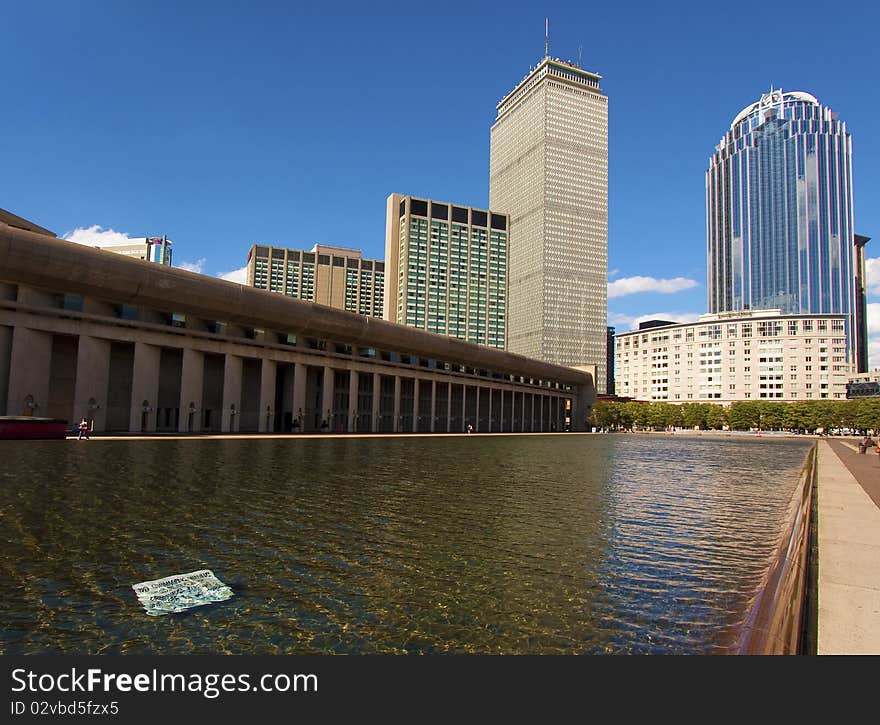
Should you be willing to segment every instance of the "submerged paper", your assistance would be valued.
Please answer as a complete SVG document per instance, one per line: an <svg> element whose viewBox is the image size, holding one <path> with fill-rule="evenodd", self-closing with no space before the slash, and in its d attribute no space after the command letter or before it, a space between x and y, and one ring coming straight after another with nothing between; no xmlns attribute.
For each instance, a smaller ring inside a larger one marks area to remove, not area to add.
<svg viewBox="0 0 880 725"><path fill-rule="evenodd" d="M216 577L211 570L199 570L132 585L132 586L148 615L155 616L184 611L191 608L226 600L233 596L233 591Z"/></svg>

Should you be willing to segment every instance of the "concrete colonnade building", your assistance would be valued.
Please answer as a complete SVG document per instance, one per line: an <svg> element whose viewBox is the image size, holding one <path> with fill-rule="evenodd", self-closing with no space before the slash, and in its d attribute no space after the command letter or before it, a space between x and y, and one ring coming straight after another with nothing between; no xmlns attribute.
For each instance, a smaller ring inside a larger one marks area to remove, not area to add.
<svg viewBox="0 0 880 725"><path fill-rule="evenodd" d="M595 393L595 374L550 364L479 345L177 269L119 256L54 238L45 232L0 224L0 413L91 420L95 431L167 432L312 431L357 432L461 432L471 425L476 432L563 431L568 416L572 429L583 430Z"/></svg>

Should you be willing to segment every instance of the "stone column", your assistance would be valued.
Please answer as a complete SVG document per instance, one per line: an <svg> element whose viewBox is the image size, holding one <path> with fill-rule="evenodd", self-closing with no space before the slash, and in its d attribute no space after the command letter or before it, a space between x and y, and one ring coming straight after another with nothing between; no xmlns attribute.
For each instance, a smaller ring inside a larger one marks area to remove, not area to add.
<svg viewBox="0 0 880 725"><path fill-rule="evenodd" d="M357 432L359 401L359 373L355 370L350 370L349 393L349 407L350 413L348 427L348 432Z"/></svg>
<svg viewBox="0 0 880 725"><path fill-rule="evenodd" d="M420 381L418 377L415 377L413 387L414 394L413 405L413 413L412 432L419 432L419 412L420 408L419 404L420 388Z"/></svg>
<svg viewBox="0 0 880 725"><path fill-rule="evenodd" d="M380 429L380 425L381 383L381 373L373 373L372 408L372 416L371 429L373 433L378 433Z"/></svg>
<svg viewBox="0 0 880 725"><path fill-rule="evenodd" d="M292 412L293 419L300 424L293 429L301 434L304 430L305 424L306 390L308 369L306 365L297 361L294 365Z"/></svg>
<svg viewBox="0 0 880 725"><path fill-rule="evenodd" d="M590 385L581 385L576 388L573 395L571 416L572 420L572 429L576 431L581 431L586 430L586 421L587 411L595 399L595 389Z"/></svg>
<svg viewBox="0 0 880 725"><path fill-rule="evenodd" d="M333 411L334 387L335 379L334 370L331 366L325 365L323 369L322 400L321 419L327 422L326 432L333 432L334 428Z"/></svg>
<svg viewBox="0 0 880 725"><path fill-rule="evenodd" d="M201 432L202 399L204 372L204 353L189 348L183 348L179 409L180 413L178 431L182 433L189 432Z"/></svg>
<svg viewBox="0 0 880 725"><path fill-rule="evenodd" d="M536 423L536 395L533 391L531 394L531 431L534 432L537 430Z"/></svg>
<svg viewBox="0 0 880 725"><path fill-rule="evenodd" d="M446 433L451 432L452 422L451 424L452 414L452 390L453 386L452 382L447 383L448 387L447 398L447 416Z"/></svg>
<svg viewBox="0 0 880 725"><path fill-rule="evenodd" d="M7 397L11 356L12 346L13 328L5 325L0 325L0 415L16 415L16 412L7 412ZM2 288L5 286L0 282L0 299L2 299Z"/></svg>
<svg viewBox="0 0 880 725"><path fill-rule="evenodd" d="M262 363L260 389L260 399L258 431L262 433L270 433L274 431L274 413L277 364L274 360L263 358Z"/></svg>
<svg viewBox="0 0 880 725"><path fill-rule="evenodd" d="M521 432L526 432L526 395L525 391L521 391L521 416L520 418Z"/></svg>
<svg viewBox="0 0 880 725"><path fill-rule="evenodd" d="M10 361L9 382L7 405L8 413L14 416L30 415L40 417L45 416L48 405L52 344L52 334L17 326L13 331Z"/></svg>
<svg viewBox="0 0 880 725"><path fill-rule="evenodd" d="M462 431L459 432L466 432L467 428L466 412L467 410L467 385L462 383L462 393L463 391L462 400Z"/></svg>
<svg viewBox="0 0 880 725"><path fill-rule="evenodd" d="M141 342L136 342L134 352L130 421L129 430L133 432L155 432L157 423L157 412L161 348Z"/></svg>
<svg viewBox="0 0 880 725"><path fill-rule="evenodd" d="M499 414L500 417L499 422L499 432L504 432L505 424L505 389L501 387L498 391L500 397Z"/></svg>
<svg viewBox="0 0 880 725"><path fill-rule="evenodd" d="M430 432L433 433L435 432L436 422L436 380L431 380L431 409Z"/></svg>
<svg viewBox="0 0 880 725"><path fill-rule="evenodd" d="M395 375L394 392L393 426L392 427L393 432L400 432L400 423L401 391L401 379L399 375Z"/></svg>
<svg viewBox="0 0 880 725"><path fill-rule="evenodd" d="M492 406L492 387L490 384L489 389L489 415L486 416L486 421L489 425L489 433L493 432L492 431L492 416L495 410Z"/></svg>
<svg viewBox="0 0 880 725"><path fill-rule="evenodd" d="M239 431L241 410L241 397L243 362L242 358L232 354L226 354L224 362L224 373L222 405L221 431L227 433L235 433Z"/></svg>
<svg viewBox="0 0 880 725"><path fill-rule="evenodd" d="M480 409L480 385L474 385L475 393L475 419L472 424L475 433L479 431Z"/></svg>
<svg viewBox="0 0 880 725"><path fill-rule="evenodd" d="M78 345L74 400L74 423L84 417L89 423L92 430L96 432L103 432L106 428L107 402L111 347L110 341L80 334Z"/></svg>

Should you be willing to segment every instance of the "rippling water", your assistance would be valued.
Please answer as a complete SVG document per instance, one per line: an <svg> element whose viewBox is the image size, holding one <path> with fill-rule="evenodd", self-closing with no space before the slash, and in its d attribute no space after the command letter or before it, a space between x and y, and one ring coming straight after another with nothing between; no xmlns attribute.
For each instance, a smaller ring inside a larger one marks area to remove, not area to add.
<svg viewBox="0 0 880 725"><path fill-rule="evenodd" d="M334 438L0 443L0 513L3 535L0 651L4 653L248 653L700 653L725 651L767 566L810 442L796 439L707 438L654 435L556 436L421 438ZM130 586L134 583L203 568L209 568L237 593L228 601L162 617L147 617Z"/></svg>

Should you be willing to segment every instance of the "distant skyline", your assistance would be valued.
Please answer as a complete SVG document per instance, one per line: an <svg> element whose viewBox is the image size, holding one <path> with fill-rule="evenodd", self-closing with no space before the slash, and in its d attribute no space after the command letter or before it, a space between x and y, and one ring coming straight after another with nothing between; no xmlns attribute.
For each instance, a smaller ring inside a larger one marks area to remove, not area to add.
<svg viewBox="0 0 880 725"><path fill-rule="evenodd" d="M802 2L797 9L748 1L735 5L624 3L606 7L553 1L525 9L505 4L449 3L431 10L409 4L317 8L257 2L242 6L224 2L178 4L159 0L148 5L103 2L12 4L3 11L11 32L0 47L7 103L0 120L3 165L0 177L0 206L80 243L168 234L174 242L174 265L218 276L240 275L253 242L303 249L318 243L360 248L368 259L384 257L385 198L394 192L488 208L489 134L497 103L543 58L545 17L550 16L550 55L575 62L600 75L609 101L609 324L626 331L642 319L692 320L706 311L705 171L711 154L736 114L771 87L806 91L839 114L853 136L855 231L873 238L868 244L870 367L880 367L880 213L877 209L880 157L875 40L880 11L870 3L853 3L831 14L826 4Z"/></svg>

